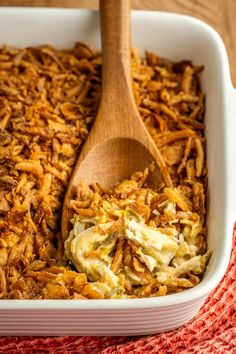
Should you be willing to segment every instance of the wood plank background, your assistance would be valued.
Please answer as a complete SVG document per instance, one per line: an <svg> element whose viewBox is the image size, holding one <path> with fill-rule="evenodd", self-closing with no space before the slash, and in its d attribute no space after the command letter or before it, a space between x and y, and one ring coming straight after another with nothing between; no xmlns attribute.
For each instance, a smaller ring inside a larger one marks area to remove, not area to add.
<svg viewBox="0 0 236 354"><path fill-rule="evenodd" d="M206 22L217 30L223 39L229 56L231 71L231 75L234 86L236 86L236 0L132 0L132 8L137 9L155 10L173 12L190 15L198 18ZM98 0L0 0L0 6L18 6L51 7L91 8L98 8Z"/></svg>

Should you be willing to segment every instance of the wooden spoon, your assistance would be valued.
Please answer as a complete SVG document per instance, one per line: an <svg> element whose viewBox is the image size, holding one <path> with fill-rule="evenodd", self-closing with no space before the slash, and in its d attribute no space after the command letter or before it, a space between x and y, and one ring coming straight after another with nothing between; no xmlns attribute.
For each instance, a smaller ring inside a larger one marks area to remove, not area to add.
<svg viewBox="0 0 236 354"><path fill-rule="evenodd" d="M154 160L158 166L155 170L149 181L150 186L158 186L163 179L159 166L163 172L166 168L159 151L148 132L139 114L134 100L132 88L131 69L130 28L130 0L100 0L102 47L102 96L97 116L87 140L81 152L69 184L64 201L62 216L62 234L64 241L68 236L72 212L69 207L70 201L75 198L75 193L78 182L83 180L88 183L98 182L102 186L110 188L119 182L129 177L133 172L142 171ZM171 180L164 175L166 185L171 186Z"/></svg>

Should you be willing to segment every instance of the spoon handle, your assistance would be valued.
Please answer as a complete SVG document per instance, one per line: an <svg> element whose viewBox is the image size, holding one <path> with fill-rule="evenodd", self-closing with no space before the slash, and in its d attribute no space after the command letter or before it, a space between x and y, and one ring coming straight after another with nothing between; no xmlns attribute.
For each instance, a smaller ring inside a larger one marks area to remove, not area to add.
<svg viewBox="0 0 236 354"><path fill-rule="evenodd" d="M100 0L101 27L102 41L102 91L103 95L111 97L112 93L117 96L119 94L119 90L129 90L132 96L131 77L131 62L130 39L130 0ZM125 92L121 92L121 96L123 96ZM123 87L125 83L126 87Z"/></svg>

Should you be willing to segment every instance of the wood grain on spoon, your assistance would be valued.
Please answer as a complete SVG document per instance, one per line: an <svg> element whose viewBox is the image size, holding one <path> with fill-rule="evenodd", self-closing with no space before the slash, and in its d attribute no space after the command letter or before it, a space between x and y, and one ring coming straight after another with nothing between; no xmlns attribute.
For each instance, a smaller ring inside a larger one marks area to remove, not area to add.
<svg viewBox="0 0 236 354"><path fill-rule="evenodd" d="M150 186L157 187L164 178L166 186L173 186L168 173L161 175L160 170L165 171L166 167L158 149L146 129L135 103L132 90L130 36L130 1L126 0L100 0L102 47L102 96L97 116L89 136L81 152L68 187L64 201L62 216L62 234L64 241L68 236L69 228L72 215L69 206L71 200L75 198L75 193L78 182L83 180L89 184L95 182L105 187L111 188L120 181L127 178L134 172L143 170L154 160L158 166L149 180Z"/></svg>

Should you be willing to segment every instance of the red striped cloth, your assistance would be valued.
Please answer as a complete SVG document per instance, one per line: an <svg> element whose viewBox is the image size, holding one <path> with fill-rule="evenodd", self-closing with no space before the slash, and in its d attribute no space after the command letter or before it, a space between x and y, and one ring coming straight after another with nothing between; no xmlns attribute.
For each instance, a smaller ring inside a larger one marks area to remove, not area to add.
<svg viewBox="0 0 236 354"><path fill-rule="evenodd" d="M139 353L164 354L171 353L176 354L180 353L185 354L189 353L207 354L211 353L236 354L236 227L235 225L232 253L230 263L227 271L219 286L210 294L204 305L196 317L185 326L177 330L157 335L138 337L32 337L0 337L0 354L6 354L15 353L20 354L43 353L53 353L103 354L134 354Z"/></svg>

